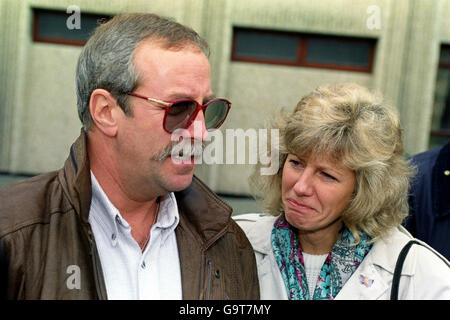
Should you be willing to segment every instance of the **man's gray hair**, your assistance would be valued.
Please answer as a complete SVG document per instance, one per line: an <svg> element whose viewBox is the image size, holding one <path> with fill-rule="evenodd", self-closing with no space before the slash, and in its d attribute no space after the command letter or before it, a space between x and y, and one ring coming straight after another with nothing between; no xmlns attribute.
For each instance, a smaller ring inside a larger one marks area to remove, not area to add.
<svg viewBox="0 0 450 320"><path fill-rule="evenodd" d="M124 93L132 91L137 86L139 75L133 63L134 53L140 42L146 39L155 39L155 45L164 48L177 50L193 45L197 47L208 57L209 49L207 42L192 29L169 19L153 14L134 13L115 16L107 22L98 26L93 34L84 47L78 60L76 75L78 114L85 131L89 130L92 124L92 119L89 108L90 97L93 91L98 88L107 90L116 98L118 103L127 115L132 115L128 104L128 96Z"/></svg>

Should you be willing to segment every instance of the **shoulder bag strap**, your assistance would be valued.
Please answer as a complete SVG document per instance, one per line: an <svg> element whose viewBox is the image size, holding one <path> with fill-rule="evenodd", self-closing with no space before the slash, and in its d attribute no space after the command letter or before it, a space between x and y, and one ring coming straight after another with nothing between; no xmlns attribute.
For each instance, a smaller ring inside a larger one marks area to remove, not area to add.
<svg viewBox="0 0 450 320"><path fill-rule="evenodd" d="M395 268L393 278L391 290L391 294L390 299L393 300L398 300L399 283L400 281L401 273L405 259L411 246L414 244L422 245L430 250L438 257L450 268L450 263L445 258L429 247L418 241L414 239L408 242L402 249L398 257Z"/></svg>
<svg viewBox="0 0 450 320"><path fill-rule="evenodd" d="M421 245L421 243L415 240L410 240L402 249L398 257L395 268L392 283L391 291L390 300L398 300L399 283L400 281L401 273L403 266L405 260L410 248L413 244L417 244Z"/></svg>

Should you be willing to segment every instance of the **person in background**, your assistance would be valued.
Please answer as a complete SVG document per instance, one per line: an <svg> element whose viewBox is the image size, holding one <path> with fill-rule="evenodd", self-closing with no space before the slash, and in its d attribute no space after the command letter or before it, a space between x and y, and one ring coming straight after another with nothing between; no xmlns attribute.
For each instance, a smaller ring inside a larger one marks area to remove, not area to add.
<svg viewBox="0 0 450 320"><path fill-rule="evenodd" d="M409 216L405 221L404 226L409 230L412 235L425 242L441 253L448 259L450 259L450 141L441 147L426 151L416 155L411 158L411 163L417 167L417 174L412 178L409 199Z"/></svg>
<svg viewBox="0 0 450 320"><path fill-rule="evenodd" d="M249 214L239 215L234 218L245 231L255 251L262 299L319 300L342 299L389 299L397 260L401 251L413 237L400 225L408 212L407 194L412 170L402 154L403 150L399 117L396 111L384 103L381 98L355 83L332 86L321 86L301 99L292 113L287 113L273 127L280 129L280 166L277 174L270 176L261 176L257 167L251 178L252 185L264 202L268 214ZM401 270L397 299L450 299L450 268L447 260L423 243L411 246Z"/></svg>
<svg viewBox="0 0 450 320"><path fill-rule="evenodd" d="M202 144L209 130L217 129L224 121L230 108L230 102L214 97L210 84L209 46L195 31L176 22L153 14L123 14L115 17L98 27L81 52L76 72L78 113L83 125L80 135L70 149L70 154L61 170L41 175L0 189L0 245L4 250L2 260L7 261L8 299L259 299L259 291L255 259L251 246L244 233L231 218L231 208L194 176L195 158L202 150ZM182 141L173 141L172 134L179 129L189 133ZM192 148L182 148L183 154L172 151L179 143Z"/></svg>

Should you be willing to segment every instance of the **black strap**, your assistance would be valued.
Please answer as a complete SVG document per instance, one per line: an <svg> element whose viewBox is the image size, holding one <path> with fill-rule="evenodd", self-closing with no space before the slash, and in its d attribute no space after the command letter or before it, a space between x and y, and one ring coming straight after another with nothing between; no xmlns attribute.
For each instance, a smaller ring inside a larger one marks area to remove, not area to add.
<svg viewBox="0 0 450 320"><path fill-rule="evenodd" d="M417 244L426 247L425 245L414 239L408 242L402 249L398 257L395 268L393 278L391 290L391 294L390 299L393 300L398 300L399 283L400 281L401 273L403 266L405 260L410 248L413 244ZM449 267L450 267L450 263L444 258L432 250L430 250L434 253Z"/></svg>
<svg viewBox="0 0 450 320"><path fill-rule="evenodd" d="M415 240L410 240L402 249L398 257L395 268L392 283L391 291L390 300L398 300L399 283L400 281L401 273L403 266L405 260L410 248L413 244L417 244L421 245L421 243Z"/></svg>

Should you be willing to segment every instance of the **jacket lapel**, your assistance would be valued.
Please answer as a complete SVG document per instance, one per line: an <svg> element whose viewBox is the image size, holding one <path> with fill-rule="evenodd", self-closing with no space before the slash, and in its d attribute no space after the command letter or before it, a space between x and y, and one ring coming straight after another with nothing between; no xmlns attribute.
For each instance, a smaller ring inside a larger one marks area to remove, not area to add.
<svg viewBox="0 0 450 320"><path fill-rule="evenodd" d="M231 221L232 208L215 194L194 175L191 185L184 190L175 193L176 198L180 214L180 223L182 215L185 218L186 226L199 237L205 249L215 242L218 238L224 234Z"/></svg>
<svg viewBox="0 0 450 320"><path fill-rule="evenodd" d="M411 238L410 234L402 227L392 229L388 235L382 239L377 240L369 253L355 272L350 278L335 299L362 299L366 300L383 299L389 299L389 291L391 288L392 278L398 256L401 250ZM400 275L414 275L414 265L405 263Z"/></svg>
<svg viewBox="0 0 450 320"><path fill-rule="evenodd" d="M87 226L91 200L91 191L90 170L87 147L87 135L82 128L80 135L76 141L72 145L70 149L70 155L67 159L62 170L59 171L59 180L71 203L75 210L80 216L83 223Z"/></svg>
<svg viewBox="0 0 450 320"><path fill-rule="evenodd" d="M370 256L368 255L347 282L336 297L336 299L343 300L376 300L382 297L390 287L386 280L381 275L377 269L376 269Z"/></svg>
<svg viewBox="0 0 450 320"><path fill-rule="evenodd" d="M192 233L187 225L184 217L182 216L180 210L180 220L179 224L175 230L179 255L182 286L182 298L185 300L196 300L200 299L202 288L202 280L204 277L204 269L203 265L206 263L203 250L202 249L203 246L201 240Z"/></svg>
<svg viewBox="0 0 450 320"><path fill-rule="evenodd" d="M210 277L211 267L208 263L206 253L209 247L217 241L227 230L231 220L230 218L232 210L229 206L202 183L199 179L194 176L192 183L187 189L175 193L179 210L180 220L179 224L175 230L176 234L180 262L182 285L182 291L183 299L194 300L208 298L204 296L208 286L208 278Z"/></svg>

